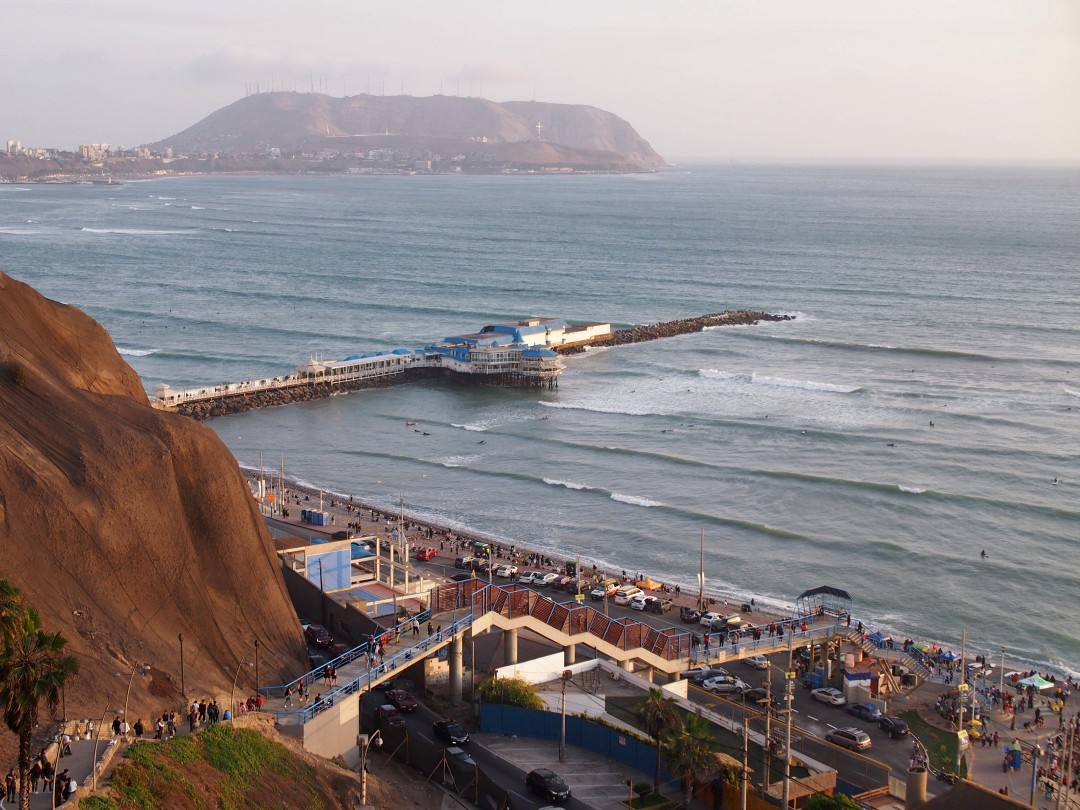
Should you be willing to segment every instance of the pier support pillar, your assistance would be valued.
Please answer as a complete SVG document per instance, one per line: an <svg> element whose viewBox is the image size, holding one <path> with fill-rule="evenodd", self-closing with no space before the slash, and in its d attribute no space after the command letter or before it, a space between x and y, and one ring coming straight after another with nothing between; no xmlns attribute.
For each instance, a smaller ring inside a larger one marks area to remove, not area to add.
<svg viewBox="0 0 1080 810"><path fill-rule="evenodd" d="M454 637L449 646L448 658L449 668L449 698L451 703L456 705L461 703L462 697L463 646L461 635Z"/></svg>
<svg viewBox="0 0 1080 810"><path fill-rule="evenodd" d="M518 633L517 629L503 630L504 650L504 665L509 666L518 664Z"/></svg>
<svg viewBox="0 0 1080 810"><path fill-rule="evenodd" d="M563 647L564 659L564 665L568 666L576 663L576 644L571 644Z"/></svg>
<svg viewBox="0 0 1080 810"><path fill-rule="evenodd" d="M619 661L619 667L624 670L629 672L633 671L633 659L627 659L625 660Z"/></svg>

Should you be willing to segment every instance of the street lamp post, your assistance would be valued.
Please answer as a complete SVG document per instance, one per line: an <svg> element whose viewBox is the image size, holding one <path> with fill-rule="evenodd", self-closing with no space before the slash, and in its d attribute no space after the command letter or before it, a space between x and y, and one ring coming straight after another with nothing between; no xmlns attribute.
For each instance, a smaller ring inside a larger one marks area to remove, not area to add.
<svg viewBox="0 0 1080 810"><path fill-rule="evenodd" d="M238 662L234 675L230 693L229 710L235 715L233 711L235 705L234 701L235 689L239 673L244 665L252 666L252 662Z"/></svg>
<svg viewBox="0 0 1080 810"><path fill-rule="evenodd" d="M567 682L572 678L572 671L567 669L563 671L561 676L562 686L561 709L561 731L559 751L559 757L560 763L565 763L566 759L566 706L565 699Z"/></svg>
<svg viewBox="0 0 1080 810"><path fill-rule="evenodd" d="M373 743L377 747L381 747L382 743L381 732L377 730L372 735L364 734L358 734L358 744L360 752L361 790L360 802L361 806L367 806L367 759L370 747Z"/></svg>
<svg viewBox="0 0 1080 810"><path fill-rule="evenodd" d="M186 684L185 677L184 654L184 637L183 633L179 633L178 638L180 649L180 664L181 686L181 691L186 703Z"/></svg>
<svg viewBox="0 0 1080 810"><path fill-rule="evenodd" d="M92 770L92 788L95 792L97 789L98 757L98 746L101 734L101 729L104 723L105 717L112 707L107 705L103 713L97 728L97 733L95 738L95 742L93 760L91 764Z"/></svg>
<svg viewBox="0 0 1080 810"><path fill-rule="evenodd" d="M132 668L126 690L125 697L123 717L123 722L127 723L129 697L134 676L139 669L143 669L144 673L149 668L149 664L143 664L135 663Z"/></svg>
<svg viewBox="0 0 1080 810"><path fill-rule="evenodd" d="M1002 707L1004 710L1003 689L1003 684L1005 665L1005 647L1001 646L1001 664L999 674L999 696L1002 700Z"/></svg>

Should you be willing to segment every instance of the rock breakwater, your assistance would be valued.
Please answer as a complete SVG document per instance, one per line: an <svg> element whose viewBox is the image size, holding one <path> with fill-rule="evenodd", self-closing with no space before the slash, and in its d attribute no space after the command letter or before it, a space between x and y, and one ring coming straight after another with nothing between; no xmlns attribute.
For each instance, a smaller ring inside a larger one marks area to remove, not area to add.
<svg viewBox="0 0 1080 810"><path fill-rule="evenodd" d="M771 314L763 311L743 310L736 310L653 324L630 327L613 331L611 335L593 341L590 346L616 346L643 342L697 332L708 327L746 325L753 325L763 321L774 322L794 320L795 316ZM567 354L583 351L585 347L573 347L562 351Z"/></svg>

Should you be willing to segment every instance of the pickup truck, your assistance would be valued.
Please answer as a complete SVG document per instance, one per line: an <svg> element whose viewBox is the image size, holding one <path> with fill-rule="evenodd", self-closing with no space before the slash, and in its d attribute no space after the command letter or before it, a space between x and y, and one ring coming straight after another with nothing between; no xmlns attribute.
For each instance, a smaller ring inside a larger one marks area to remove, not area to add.
<svg viewBox="0 0 1080 810"><path fill-rule="evenodd" d="M673 603L671 599L659 597L652 597L646 601L646 610L653 613L662 614L671 611L673 607Z"/></svg>

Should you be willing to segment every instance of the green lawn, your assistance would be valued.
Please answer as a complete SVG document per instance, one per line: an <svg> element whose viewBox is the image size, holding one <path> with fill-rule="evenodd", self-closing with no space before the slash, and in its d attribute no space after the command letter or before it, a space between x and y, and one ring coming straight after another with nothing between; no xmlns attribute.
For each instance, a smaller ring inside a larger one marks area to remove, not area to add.
<svg viewBox="0 0 1080 810"><path fill-rule="evenodd" d="M957 733L941 729L926 722L913 710L901 712L899 716L907 723L912 734L918 738L926 748L932 769L950 773L955 772L958 743ZM966 777L967 773L966 759L962 759L960 766L960 776Z"/></svg>

